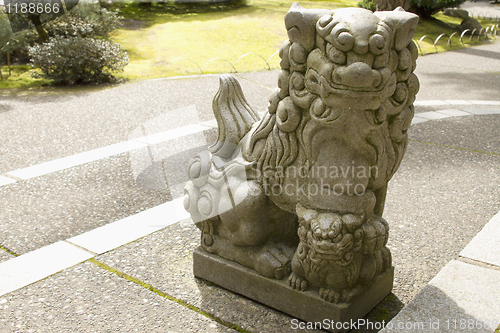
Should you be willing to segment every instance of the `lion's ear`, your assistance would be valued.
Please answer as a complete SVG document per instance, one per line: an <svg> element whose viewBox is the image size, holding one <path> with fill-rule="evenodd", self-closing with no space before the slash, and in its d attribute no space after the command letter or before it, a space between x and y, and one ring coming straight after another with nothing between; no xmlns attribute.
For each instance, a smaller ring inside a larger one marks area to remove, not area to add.
<svg viewBox="0 0 500 333"><path fill-rule="evenodd" d="M394 47L396 51L399 51L406 47L412 40L414 32L417 26L419 18L418 15L404 11L400 6L393 11L385 11L375 12L374 15L378 16L381 20L385 22L394 29L395 33L394 41Z"/></svg>
<svg viewBox="0 0 500 333"><path fill-rule="evenodd" d="M292 43L297 42L309 52L314 48L315 42L316 26L315 28L316 23L320 17L330 12L329 10L317 9L306 9L297 3L294 3L285 16L285 24L289 38Z"/></svg>

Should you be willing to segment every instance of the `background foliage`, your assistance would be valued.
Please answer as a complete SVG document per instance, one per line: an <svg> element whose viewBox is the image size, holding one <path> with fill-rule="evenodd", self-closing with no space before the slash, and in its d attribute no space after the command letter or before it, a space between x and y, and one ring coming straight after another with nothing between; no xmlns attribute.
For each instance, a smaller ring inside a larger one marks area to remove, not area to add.
<svg viewBox="0 0 500 333"><path fill-rule="evenodd" d="M423 19L430 19L432 15L437 13L445 8L450 8L458 7L467 0L411 0L410 3L411 5L410 10L418 15Z"/></svg>
<svg viewBox="0 0 500 333"><path fill-rule="evenodd" d="M52 21L46 23L44 26L50 37L64 36L65 37L100 37L104 38L109 37L110 32L121 26L119 15L115 12L109 11L101 7L98 2L90 1L81 1L75 8L64 15ZM8 18L4 14L0 19L0 30L2 33L0 41L0 50L4 57L6 52L9 52L13 61L24 62L29 61L28 49L33 46L41 42L40 37L34 28L24 30L12 35ZM4 38L4 30L6 34Z"/></svg>
<svg viewBox="0 0 500 333"><path fill-rule="evenodd" d="M42 77L53 80L53 84L64 85L97 83L113 81L115 72L123 70L123 68L128 62L128 58L124 52L120 50L119 44L114 43L101 39L96 39L88 37L63 37L59 36L50 38L49 42L37 45L29 49L32 67L40 68Z"/></svg>

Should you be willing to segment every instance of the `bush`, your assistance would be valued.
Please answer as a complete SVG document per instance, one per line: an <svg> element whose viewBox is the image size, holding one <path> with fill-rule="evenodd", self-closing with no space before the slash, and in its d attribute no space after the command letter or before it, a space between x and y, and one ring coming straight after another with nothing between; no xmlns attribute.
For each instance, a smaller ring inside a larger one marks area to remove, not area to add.
<svg viewBox="0 0 500 333"><path fill-rule="evenodd" d="M62 17L51 22L46 25L46 29L51 37L60 36L99 37L108 37L109 33L121 26L120 18L118 14L115 12L102 8L98 2L86 2L80 1L80 3L65 15Z"/></svg>
<svg viewBox="0 0 500 333"><path fill-rule="evenodd" d="M67 37L108 37L110 32L116 29L121 25L120 18L117 13L101 8L98 2L92 1L80 1L79 4L66 14L53 20L42 24L50 37L56 37L60 36ZM28 61L29 57L28 53L28 49L41 42L40 38L30 22L31 28L18 32L12 36L6 45L0 43L0 49L1 53L11 52L11 58L21 62ZM9 24L8 18L2 19L0 14L0 32L2 32L0 39L4 36L2 28L3 24Z"/></svg>
<svg viewBox="0 0 500 333"><path fill-rule="evenodd" d="M376 4L374 0L363 0L359 2L358 3L358 7L364 8L372 11L373 12L377 11L376 10Z"/></svg>
<svg viewBox="0 0 500 333"><path fill-rule="evenodd" d="M6 14L5 15L4 7L0 7L0 49L8 42L11 37L12 33L12 29L11 29L9 20ZM5 60L5 56L3 52L0 52L0 61Z"/></svg>
<svg viewBox="0 0 500 333"><path fill-rule="evenodd" d="M12 34L12 29L11 29L9 20L6 13L5 12L3 7L0 7L0 47L1 47L7 43L10 38Z"/></svg>
<svg viewBox="0 0 500 333"><path fill-rule="evenodd" d="M433 14L437 13L445 8L451 8L458 7L467 0L410 0L410 11L415 13L423 19L430 19Z"/></svg>
<svg viewBox="0 0 500 333"><path fill-rule="evenodd" d="M128 58L125 52L121 51L119 44L112 43L106 40L89 38L75 37L51 37L49 42L29 48L29 52L31 59L31 65L40 69L42 73L41 76L45 78L54 80L52 84L60 84L65 85L97 83L115 81L114 73L121 71L128 62Z"/></svg>

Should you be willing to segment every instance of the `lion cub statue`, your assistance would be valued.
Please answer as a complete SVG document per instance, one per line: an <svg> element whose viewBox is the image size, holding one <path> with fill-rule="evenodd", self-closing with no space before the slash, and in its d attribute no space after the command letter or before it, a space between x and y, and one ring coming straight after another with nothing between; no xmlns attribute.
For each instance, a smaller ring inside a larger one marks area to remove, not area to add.
<svg viewBox="0 0 500 333"><path fill-rule="evenodd" d="M220 77L220 88L214 99L213 108L219 129L217 142L191 160L188 170L190 180L185 189L184 206L202 232L202 248L206 251L254 270L265 277L279 279L288 278L291 287L302 291L314 287L325 301L335 303L349 302L371 284L377 276L392 267L390 250L386 247L389 226L382 216L388 182L399 167L407 146L407 134L414 112L413 102L420 85L414 73L418 51L412 39L419 17L399 8L394 11L373 12L359 8L348 8L332 10L308 10L295 3L284 18L289 38L281 47L278 89L271 95L268 109L262 119L247 103L236 79L228 74Z"/></svg>

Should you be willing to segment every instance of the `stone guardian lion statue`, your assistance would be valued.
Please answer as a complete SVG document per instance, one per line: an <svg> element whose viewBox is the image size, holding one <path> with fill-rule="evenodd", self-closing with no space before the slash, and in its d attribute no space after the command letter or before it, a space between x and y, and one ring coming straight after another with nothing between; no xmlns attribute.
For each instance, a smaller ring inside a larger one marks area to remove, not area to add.
<svg viewBox="0 0 500 333"><path fill-rule="evenodd" d="M214 99L213 108L219 127L217 142L191 160L188 171L190 180L185 189L184 205L202 232L202 247L205 251L247 267L266 277L276 279L288 278L290 287L302 291L313 287L325 301L333 303L349 302L360 294L380 274L392 267L390 250L386 247L389 228L387 222L382 218L388 182L397 170L407 147L407 134L414 112L413 103L420 84L413 72L416 66L417 48L411 39L419 18L399 8L393 11L373 13L360 7L331 10L308 10L295 3L284 17L289 39L281 46L278 88L270 97L268 109L262 119L247 103L236 79L228 74L220 77L220 88Z"/></svg>

